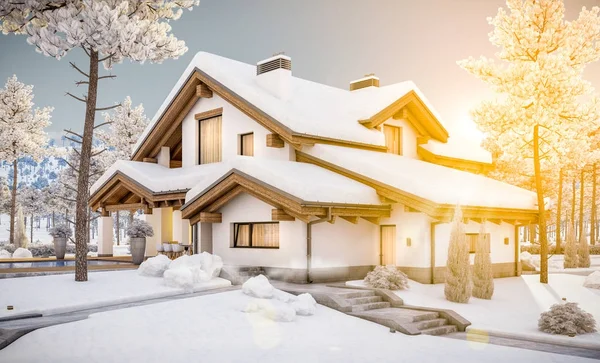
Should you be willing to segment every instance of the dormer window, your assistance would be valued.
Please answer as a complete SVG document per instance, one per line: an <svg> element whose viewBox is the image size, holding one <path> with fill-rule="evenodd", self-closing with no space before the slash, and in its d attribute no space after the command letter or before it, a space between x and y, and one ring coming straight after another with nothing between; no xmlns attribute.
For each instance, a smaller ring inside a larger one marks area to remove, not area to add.
<svg viewBox="0 0 600 363"><path fill-rule="evenodd" d="M199 164L205 164L218 162L222 161L222 115L218 116L199 120L200 137L199 154Z"/></svg>
<svg viewBox="0 0 600 363"><path fill-rule="evenodd" d="M385 141L388 152L393 154L402 155L402 128L400 127L383 124L383 130L385 137Z"/></svg>

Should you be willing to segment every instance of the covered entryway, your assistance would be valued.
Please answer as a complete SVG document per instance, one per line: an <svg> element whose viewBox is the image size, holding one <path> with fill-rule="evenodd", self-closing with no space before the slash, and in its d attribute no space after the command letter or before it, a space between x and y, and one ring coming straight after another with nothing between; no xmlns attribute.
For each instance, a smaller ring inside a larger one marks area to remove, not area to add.
<svg viewBox="0 0 600 363"><path fill-rule="evenodd" d="M395 247L396 243L396 225L380 225L380 265L396 265L396 257L395 253L396 249Z"/></svg>

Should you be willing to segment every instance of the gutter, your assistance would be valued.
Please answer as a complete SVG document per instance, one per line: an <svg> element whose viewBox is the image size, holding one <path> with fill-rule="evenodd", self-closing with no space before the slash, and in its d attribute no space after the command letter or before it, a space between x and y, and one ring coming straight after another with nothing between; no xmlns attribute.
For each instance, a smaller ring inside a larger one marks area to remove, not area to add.
<svg viewBox="0 0 600 363"><path fill-rule="evenodd" d="M332 207L327 207L327 213L326 217L316 220L307 222L307 270L306 283L313 283L310 275L311 271L312 253L312 225L325 222L330 222L333 220L332 211Z"/></svg>

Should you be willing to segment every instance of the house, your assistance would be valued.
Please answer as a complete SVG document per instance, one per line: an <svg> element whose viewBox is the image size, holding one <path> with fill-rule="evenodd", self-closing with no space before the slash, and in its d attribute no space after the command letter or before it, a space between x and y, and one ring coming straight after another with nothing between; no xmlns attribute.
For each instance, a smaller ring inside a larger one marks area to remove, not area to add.
<svg viewBox="0 0 600 363"><path fill-rule="evenodd" d="M123 210L143 210L142 217L152 225L156 234L147 243L146 256L156 255L156 242L173 240L193 244L195 252L208 251L223 257L226 273L234 274L245 267L260 267L273 278L296 282L313 282L361 278L377 264L395 264L413 279L425 283L443 282L453 211L458 202L462 207L472 253L481 223L485 220L495 277L514 276L520 273L517 226L537 223L536 194L477 174L490 167L491 157L480 149L464 149L450 143L448 133L434 109L412 81L380 87L378 78L372 75L351 82L348 91L293 77L291 58L279 54L252 65L202 52L195 56L135 146L131 161L118 161L92 186L89 206L103 215L99 218L99 256L112 256L112 211Z"/></svg>

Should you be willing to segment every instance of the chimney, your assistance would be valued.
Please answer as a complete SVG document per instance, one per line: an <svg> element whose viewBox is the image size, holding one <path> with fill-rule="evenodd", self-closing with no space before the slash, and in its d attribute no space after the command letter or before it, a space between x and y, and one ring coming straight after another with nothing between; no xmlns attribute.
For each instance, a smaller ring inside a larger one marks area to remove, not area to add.
<svg viewBox="0 0 600 363"><path fill-rule="evenodd" d="M271 57L257 63L257 82L261 87L265 89L274 96L286 102L291 96L291 58L281 53L274 55Z"/></svg>
<svg viewBox="0 0 600 363"><path fill-rule="evenodd" d="M350 82L350 91L352 91L364 88L371 87L379 87L379 78L374 75L376 74L372 73L366 75L362 78Z"/></svg>

